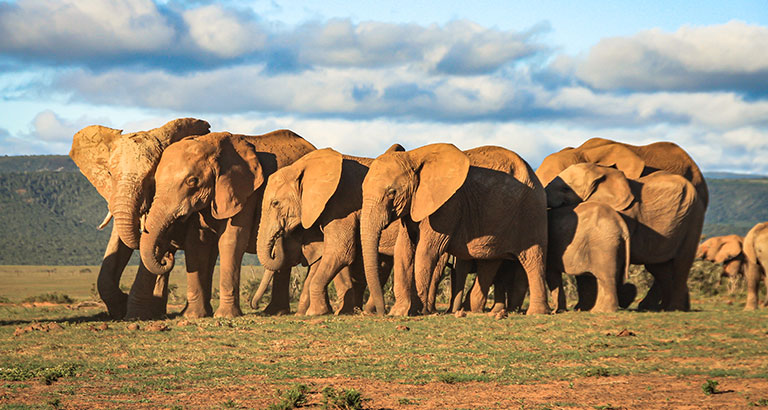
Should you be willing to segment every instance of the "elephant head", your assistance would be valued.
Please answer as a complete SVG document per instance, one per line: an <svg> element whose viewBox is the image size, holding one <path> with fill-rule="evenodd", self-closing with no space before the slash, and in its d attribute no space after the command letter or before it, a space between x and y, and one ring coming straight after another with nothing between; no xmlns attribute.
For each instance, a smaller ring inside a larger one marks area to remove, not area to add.
<svg viewBox="0 0 768 410"><path fill-rule="evenodd" d="M70 156L86 177L108 203L109 213L103 225L108 221L112 214L115 219L115 226L122 241L129 247L138 248L139 238L139 216L147 211L154 189L154 171L165 148L184 137L208 133L210 125L205 121L192 118L183 118L171 121L159 128L135 133L123 134L121 130L95 125L84 128L74 135Z"/></svg>
<svg viewBox="0 0 768 410"><path fill-rule="evenodd" d="M366 278L373 301L379 314L384 314L384 304L381 286L378 275L379 260L378 253L382 230L396 219L408 217L415 222L421 221L439 209L464 183L468 175L470 164L469 157L451 144L434 144L404 152L388 152L380 156L372 163L363 183L363 202L361 214L361 240Z"/></svg>
<svg viewBox="0 0 768 410"><path fill-rule="evenodd" d="M625 146L606 139L591 139L577 148L567 148L555 153L551 154L544 159L535 173L544 186L550 182L561 172L572 165L582 163L591 163L604 166L614 167L623 172L627 178L636 179L641 178L646 166L645 161L633 151Z"/></svg>
<svg viewBox="0 0 768 410"><path fill-rule="evenodd" d="M623 211L629 208L634 201L635 197L623 172L611 167L600 166L590 163L580 163L569 167L562 172L546 186L545 190L547 197L547 206L551 208L576 205L584 201L596 201L605 203L618 211Z"/></svg>
<svg viewBox="0 0 768 410"><path fill-rule="evenodd" d="M719 236L708 239L699 246L696 257L708 260L715 263L723 264L740 256L743 251L743 238L738 235L729 235L725 236Z"/></svg>
<svg viewBox="0 0 768 410"><path fill-rule="evenodd" d="M257 244L257 252L260 261L266 269L278 271L284 264L285 249L283 249L283 239L300 227L307 229L313 226L325 209L330 199L336 191L341 179L343 158L341 154L329 148L310 152L292 164L278 170L269 177L264 192Z"/></svg>
<svg viewBox="0 0 768 410"><path fill-rule="evenodd" d="M264 179L256 148L242 136L223 132L188 138L170 146L163 152L155 173L155 193L140 244L141 258L148 270L156 274L163 274L172 270L174 261L168 231L174 222L210 206L212 216L216 219L227 219L239 213L253 192L262 185Z"/></svg>

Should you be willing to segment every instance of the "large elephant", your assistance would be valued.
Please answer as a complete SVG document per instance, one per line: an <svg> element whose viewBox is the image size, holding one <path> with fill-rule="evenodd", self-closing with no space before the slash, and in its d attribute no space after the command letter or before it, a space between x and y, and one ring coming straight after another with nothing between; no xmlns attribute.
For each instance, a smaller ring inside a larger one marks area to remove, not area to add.
<svg viewBox="0 0 768 410"><path fill-rule="evenodd" d="M552 208L578 204L585 201L604 202L623 216L631 235L630 263L644 264L659 285L651 288L639 308L653 310L689 310L690 304L687 283L688 273L694 259L704 220L705 206L693 185L681 176L661 171L633 180L626 177L623 172L611 167L600 166L590 163L581 163L568 167L546 186L547 204Z"/></svg>
<svg viewBox="0 0 768 410"><path fill-rule="evenodd" d="M154 190L154 171L165 148L187 136L207 133L210 125L201 119L184 118L171 121L161 127L146 131L123 134L121 130L95 125L84 128L75 134L69 155L108 204L108 214L100 228L104 228L114 214L114 223L97 280L97 289L112 318L121 319L127 316L144 318L157 317L165 312L165 302L167 286L167 277L156 277L148 273L144 267L140 266L130 296L123 293L119 287L120 279L134 249L138 247L140 217L147 212Z"/></svg>
<svg viewBox="0 0 768 410"><path fill-rule="evenodd" d="M361 237L366 277L377 312L384 314L384 302L378 276L379 245L383 229L394 221L400 224L395 251L395 265L413 262L416 288L420 300L426 307L432 282L430 278L441 254L446 252L460 259L477 259L480 291L484 295L476 302L483 305L498 268L504 259L519 259L525 269L531 290L531 301L527 313L548 313L544 266L547 246L546 217L546 198L543 188L527 163L513 152L499 147L482 147L463 152L450 144L433 144L405 152L391 152L381 155L372 163L363 183L363 205L361 215ZM390 314L409 314L410 301L397 298Z"/></svg>
<svg viewBox="0 0 768 410"><path fill-rule="evenodd" d="M745 276L747 284L747 297L745 310L755 310L758 306L759 283L762 276L764 282L768 285L768 222L756 224L744 237L743 248L746 263ZM762 306L768 306L768 296L767 296Z"/></svg>
<svg viewBox="0 0 768 410"><path fill-rule="evenodd" d="M289 164L316 148L292 131L282 130L259 136L234 135L226 132L214 133L188 138L170 146L163 152L155 173L156 189L140 244L142 261L150 272L160 275L171 271L174 263L173 252L175 248L167 236L174 223L199 212L207 218L206 223L216 232L220 262L220 304L214 316L233 317L242 315L239 298L240 269L243 255L246 251L256 253L255 249L263 182L278 169Z"/></svg>
<svg viewBox="0 0 768 410"><path fill-rule="evenodd" d="M547 156L536 171L536 175L544 186L548 184L561 172L570 166L579 163L591 163L607 166L613 166L622 171L630 179L637 179L643 176L659 170L683 176L694 185L706 209L708 202L708 189L703 174L695 162L681 147L671 142L660 142L639 146L632 145L601 138L591 138L578 147L574 148L567 148Z"/></svg>
<svg viewBox="0 0 768 410"><path fill-rule="evenodd" d="M696 258L704 259L723 266L723 272L724 276L728 277L728 285L729 295L735 292L739 282L744 274L743 270L745 266L744 262L743 243L744 237L734 234L733 235L717 236L708 239L701 243L697 251Z"/></svg>
<svg viewBox="0 0 768 410"><path fill-rule="evenodd" d="M259 259L266 268L274 270L285 264L284 255L285 242L298 233L310 231L322 231L322 254L316 266L312 265L305 281L297 314L317 315L331 313L327 295L327 286L333 278L336 282L336 288L340 303L336 313L350 313L354 307L361 307L365 281L363 271L359 237L359 221L362 204L362 183L373 159L343 155L329 148L310 152L292 164L277 171L269 179L264 192L257 246ZM392 266L391 257L398 228L394 225L383 230L379 249L385 266L381 273L387 276ZM388 152L405 151L400 145L396 144Z"/></svg>

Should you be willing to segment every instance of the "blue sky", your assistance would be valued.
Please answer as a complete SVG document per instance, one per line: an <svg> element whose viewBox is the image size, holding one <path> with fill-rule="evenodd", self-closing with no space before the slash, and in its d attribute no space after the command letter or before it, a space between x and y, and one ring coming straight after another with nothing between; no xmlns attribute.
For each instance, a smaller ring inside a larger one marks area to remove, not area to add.
<svg viewBox="0 0 768 410"><path fill-rule="evenodd" d="M624 1L476 1L363 1L347 2L90 0L0 0L0 154L67 153L74 132L93 123L131 131L156 127L175 117L192 116L208 120L216 130L255 134L290 127L319 147L330 146L349 154L376 156L396 141L411 149L437 140L451 142L464 149L493 143L515 150L536 167L545 155L597 135L638 144L671 139L687 149L706 171L732 171L768 174L768 4L764 1L699 2Z"/></svg>

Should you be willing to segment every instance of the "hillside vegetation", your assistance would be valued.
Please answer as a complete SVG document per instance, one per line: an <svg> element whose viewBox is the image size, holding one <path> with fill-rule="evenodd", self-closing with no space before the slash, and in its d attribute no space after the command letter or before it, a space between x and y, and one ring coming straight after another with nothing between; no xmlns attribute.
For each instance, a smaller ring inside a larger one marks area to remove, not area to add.
<svg viewBox="0 0 768 410"><path fill-rule="evenodd" d="M109 235L111 225L102 231L95 230L106 214L106 203L80 172L69 157L61 155L42 156L0 156L0 224L2 231L0 238L0 265L91 265L100 263ZM730 175L723 179L708 178L710 201L703 233L708 236L732 233L744 234L756 223L768 220L768 178L734 179ZM247 255L246 263L256 263L255 256ZM139 262L134 255L134 263Z"/></svg>

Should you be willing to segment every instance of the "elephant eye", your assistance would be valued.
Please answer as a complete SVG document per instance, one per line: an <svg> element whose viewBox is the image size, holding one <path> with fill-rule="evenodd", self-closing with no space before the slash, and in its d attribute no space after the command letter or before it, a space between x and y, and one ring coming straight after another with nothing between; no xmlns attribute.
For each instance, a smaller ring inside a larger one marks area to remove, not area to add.
<svg viewBox="0 0 768 410"><path fill-rule="evenodd" d="M197 186L197 185L199 181L197 177L191 176L193 177L189 177L186 181L186 184L191 187Z"/></svg>
<svg viewBox="0 0 768 410"><path fill-rule="evenodd" d="M386 195L391 198L392 198L395 196L396 190L394 188L390 188L386 191Z"/></svg>
<svg viewBox="0 0 768 410"><path fill-rule="evenodd" d="M273 207L277 207L279 205L279 201L275 199L271 201L271 206Z"/></svg>

